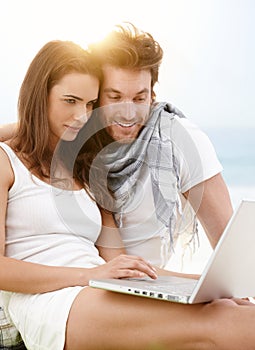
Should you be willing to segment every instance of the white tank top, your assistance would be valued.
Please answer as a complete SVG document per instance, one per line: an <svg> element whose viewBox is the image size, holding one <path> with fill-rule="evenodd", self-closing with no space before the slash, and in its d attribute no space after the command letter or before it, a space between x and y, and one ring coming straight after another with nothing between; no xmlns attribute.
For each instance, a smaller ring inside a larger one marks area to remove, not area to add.
<svg viewBox="0 0 255 350"><path fill-rule="evenodd" d="M30 173L10 147L4 143L0 143L0 147L4 149L9 158L14 174L15 179L13 185L9 191L6 222L6 248L5 255L17 259L49 265L60 266L87 267L92 267L104 263L104 260L98 255L98 251L94 245L97 239L101 229L101 217L100 212L96 204L89 196L84 189L75 191L62 190L44 182Z"/></svg>

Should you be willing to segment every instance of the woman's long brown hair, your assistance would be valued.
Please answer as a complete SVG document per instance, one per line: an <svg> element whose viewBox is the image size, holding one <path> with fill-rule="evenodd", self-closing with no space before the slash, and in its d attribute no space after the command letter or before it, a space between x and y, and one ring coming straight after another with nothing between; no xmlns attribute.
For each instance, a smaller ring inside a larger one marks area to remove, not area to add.
<svg viewBox="0 0 255 350"><path fill-rule="evenodd" d="M45 178L49 178L53 153L49 146L49 140L50 134L48 120L48 98L51 88L65 75L69 73L76 72L93 75L100 78L100 71L97 65L93 61L90 54L78 45L70 41L64 41L56 40L51 41L44 45L34 58L28 69L20 89L18 104L18 127L15 135L11 142L12 147L16 153L21 155L29 169L40 177Z"/></svg>

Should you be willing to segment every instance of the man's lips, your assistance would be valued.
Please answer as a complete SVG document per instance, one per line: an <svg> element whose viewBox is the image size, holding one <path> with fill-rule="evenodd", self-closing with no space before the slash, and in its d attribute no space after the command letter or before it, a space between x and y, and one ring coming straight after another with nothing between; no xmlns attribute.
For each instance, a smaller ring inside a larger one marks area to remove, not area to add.
<svg viewBox="0 0 255 350"><path fill-rule="evenodd" d="M119 118L114 119L108 120L108 126L118 126L124 128L131 128L137 126L141 127L144 123L144 120L141 118L139 118L127 120Z"/></svg>
<svg viewBox="0 0 255 350"><path fill-rule="evenodd" d="M136 125L138 123L134 122L130 123L119 122L115 121L113 124L113 125L117 125L124 128L130 128Z"/></svg>

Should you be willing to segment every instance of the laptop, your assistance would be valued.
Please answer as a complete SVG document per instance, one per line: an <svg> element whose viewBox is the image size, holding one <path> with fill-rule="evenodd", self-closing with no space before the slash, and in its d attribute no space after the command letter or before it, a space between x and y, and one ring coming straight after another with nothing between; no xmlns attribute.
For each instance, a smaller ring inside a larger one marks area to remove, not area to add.
<svg viewBox="0 0 255 350"><path fill-rule="evenodd" d="M99 288L115 292L125 293L144 297L188 304L207 302L219 298L244 297L255 296L255 200L244 200L240 203L226 227L201 276L198 280L173 276L159 276L155 281L149 278L129 279L93 279L88 282L91 287Z"/></svg>

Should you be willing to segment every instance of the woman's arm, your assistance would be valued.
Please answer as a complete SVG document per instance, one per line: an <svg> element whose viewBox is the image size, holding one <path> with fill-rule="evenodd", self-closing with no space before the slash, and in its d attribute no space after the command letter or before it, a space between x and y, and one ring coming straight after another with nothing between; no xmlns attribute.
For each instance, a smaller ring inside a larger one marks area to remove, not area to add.
<svg viewBox="0 0 255 350"><path fill-rule="evenodd" d="M3 256L5 253L5 224L7 208L8 192L14 181L14 175L8 158L4 151L0 147L0 166L1 170L0 185L0 289L26 293L33 293L50 291L73 285L83 285L86 281L83 270L81 269L74 269L71 272L69 268L52 267L21 261Z"/></svg>
<svg viewBox="0 0 255 350"><path fill-rule="evenodd" d="M67 267L49 266L17 260L0 255L0 289L9 291L32 294L48 292L72 286L84 286L88 285L89 280L93 278L136 278L148 276L154 279L157 277L153 268L141 258L133 256L120 255L113 259L109 262L93 268L81 268Z"/></svg>
<svg viewBox="0 0 255 350"><path fill-rule="evenodd" d="M66 267L50 266L18 260L4 256L5 250L5 224L7 208L8 192L14 181L14 177L10 163L8 158L4 151L0 148L0 167L1 171L0 182L0 290L5 290L24 293L42 293L77 285L82 286L88 285L88 281L92 278L111 278L134 277L140 277L146 275L156 279L155 271L141 258L132 256L120 255L107 263L93 268L80 268Z"/></svg>
<svg viewBox="0 0 255 350"><path fill-rule="evenodd" d="M11 123L9 124L4 124L0 125L0 140L1 142L6 141L11 138L14 134L16 130L17 126L17 123Z"/></svg>

